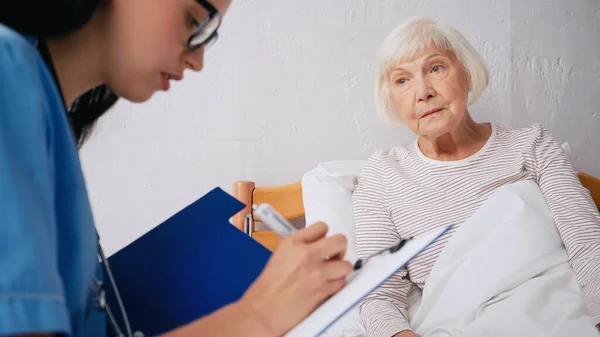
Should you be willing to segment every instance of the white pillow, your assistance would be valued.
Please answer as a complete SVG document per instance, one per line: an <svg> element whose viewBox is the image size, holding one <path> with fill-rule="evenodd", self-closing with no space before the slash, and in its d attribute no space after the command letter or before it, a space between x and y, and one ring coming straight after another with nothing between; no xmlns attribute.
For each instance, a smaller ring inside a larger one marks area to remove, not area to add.
<svg viewBox="0 0 600 337"><path fill-rule="evenodd" d="M571 157L571 151L570 146L568 142L566 142L561 145L561 146L568 156Z"/></svg>
<svg viewBox="0 0 600 337"><path fill-rule="evenodd" d="M307 226L319 221L325 222L329 227L328 236L335 234L344 234L348 240L348 246L346 259L353 263L357 260L354 244L354 223L352 197L357 181L357 177L366 161L362 160L351 160L349 161L340 161L322 162L314 169L306 173L302 179L302 185L305 216Z"/></svg>
<svg viewBox="0 0 600 337"><path fill-rule="evenodd" d="M345 235L348 240L346 259L354 263L357 258L354 242L354 222L352 202L352 194L356 187L357 177L366 161L362 160L355 160L351 161L336 161L320 163L317 167L305 174L302 179L303 199L304 203L306 224L310 225L319 221L326 222L330 228L328 236L340 233ZM320 336L327 337L336 337L340 336L353 337L359 337L368 336L361 320L357 305L350 310ZM409 314L412 315L420 303L420 290L414 285L409 293Z"/></svg>

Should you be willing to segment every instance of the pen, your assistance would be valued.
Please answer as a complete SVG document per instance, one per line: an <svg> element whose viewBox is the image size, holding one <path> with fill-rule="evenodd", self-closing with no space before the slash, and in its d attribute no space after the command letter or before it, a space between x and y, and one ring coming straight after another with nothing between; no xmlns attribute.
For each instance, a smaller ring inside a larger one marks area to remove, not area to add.
<svg viewBox="0 0 600 337"><path fill-rule="evenodd" d="M354 271L361 269L368 261L370 259L375 256L380 255L382 255L386 253L390 253L391 254L396 252L400 250L405 244L408 241L413 238L408 238L406 239L402 239L399 243L392 246L388 248L382 250L363 259L359 259L355 262L354 267Z"/></svg>
<svg viewBox="0 0 600 337"><path fill-rule="evenodd" d="M281 237L283 238L293 234L296 232L296 228L273 208L268 204L265 203L257 205L256 204L252 206L255 215L259 217L262 222Z"/></svg>

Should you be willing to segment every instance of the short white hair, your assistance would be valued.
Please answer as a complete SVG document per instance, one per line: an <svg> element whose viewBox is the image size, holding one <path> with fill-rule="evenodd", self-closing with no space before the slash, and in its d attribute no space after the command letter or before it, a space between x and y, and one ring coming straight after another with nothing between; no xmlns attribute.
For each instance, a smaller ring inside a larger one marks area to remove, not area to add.
<svg viewBox="0 0 600 337"><path fill-rule="evenodd" d="M433 46L443 51L452 52L456 58L463 66L469 79L469 86L470 98L468 104L472 104L477 101L488 85L489 79L489 73L486 63L481 56L458 30L440 21L425 17L414 17L405 23L395 28L382 42L375 61L375 96L377 112L386 123L395 126L403 125L403 123L390 98L389 74L394 67L403 62L408 62L416 58L426 48Z"/></svg>

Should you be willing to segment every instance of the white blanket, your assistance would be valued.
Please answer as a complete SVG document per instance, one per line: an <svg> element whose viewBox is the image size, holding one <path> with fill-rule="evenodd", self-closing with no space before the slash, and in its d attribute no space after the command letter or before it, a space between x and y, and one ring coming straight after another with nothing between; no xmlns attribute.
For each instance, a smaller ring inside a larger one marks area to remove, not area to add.
<svg viewBox="0 0 600 337"><path fill-rule="evenodd" d="M591 337L599 336L588 315L561 239L539 188L534 182L524 181L499 188L453 236L441 254L428 278L422 298L414 288L409 295L409 314L411 327L423 337L468 337L472 336L501 337L560 337L564 336ZM366 336L356 307L326 332L323 336Z"/></svg>
<svg viewBox="0 0 600 337"><path fill-rule="evenodd" d="M411 321L412 328L423 337L512 336L542 337L561 336L594 337L598 334L587 313L581 292L577 284L562 242L539 187L531 180L500 187L454 235L442 252L427 280L420 306Z"/></svg>

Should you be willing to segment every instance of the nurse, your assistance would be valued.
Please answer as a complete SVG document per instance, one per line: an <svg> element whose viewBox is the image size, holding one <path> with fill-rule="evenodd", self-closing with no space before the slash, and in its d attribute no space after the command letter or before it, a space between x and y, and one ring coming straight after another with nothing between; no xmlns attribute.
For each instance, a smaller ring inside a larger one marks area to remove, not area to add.
<svg viewBox="0 0 600 337"><path fill-rule="evenodd" d="M70 13L79 13L70 22L67 16L60 17L61 29L35 20L47 13L37 7L0 11L0 336L105 336L105 313L108 309L116 316L121 314L121 308L106 308L96 295L98 288L107 287L98 257L99 245L77 151L95 121L120 97L135 102L147 101L157 90L168 90L170 81L181 80L185 69L202 70L204 51L217 40L219 25L230 4L230 0L60 0L52 4L72 5ZM325 237L328 227L320 222L283 240L260 276L239 301L165 335L170 336L281 336L304 318L325 299L340 290L353 267L342 259L347 247L343 236ZM132 335L130 327L116 326L126 336ZM29 1L3 1L21 6Z"/></svg>

